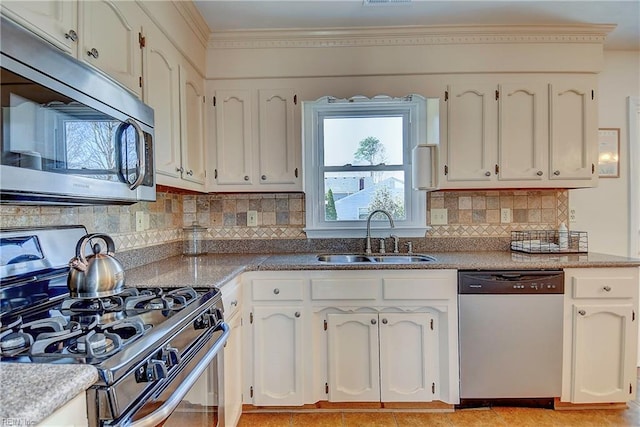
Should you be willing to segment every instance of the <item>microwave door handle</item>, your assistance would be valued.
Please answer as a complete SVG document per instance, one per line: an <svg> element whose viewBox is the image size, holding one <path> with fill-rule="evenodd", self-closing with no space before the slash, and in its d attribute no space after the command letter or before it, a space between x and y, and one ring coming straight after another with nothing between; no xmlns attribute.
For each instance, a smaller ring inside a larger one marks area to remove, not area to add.
<svg viewBox="0 0 640 427"><path fill-rule="evenodd" d="M138 158L137 175L136 180L129 186L132 191L142 184L146 174L146 156L145 147L144 134L142 130L139 125L135 121L131 119L127 119L125 123L129 124L135 129L137 137L136 140L137 144L136 145Z"/></svg>
<svg viewBox="0 0 640 427"><path fill-rule="evenodd" d="M223 332L214 345L203 357L194 368L186 377L171 396L157 409L144 417L127 425L130 427L151 427L156 426L166 420L176 408L213 359L223 348L229 336L230 332L229 326L224 321L219 325Z"/></svg>

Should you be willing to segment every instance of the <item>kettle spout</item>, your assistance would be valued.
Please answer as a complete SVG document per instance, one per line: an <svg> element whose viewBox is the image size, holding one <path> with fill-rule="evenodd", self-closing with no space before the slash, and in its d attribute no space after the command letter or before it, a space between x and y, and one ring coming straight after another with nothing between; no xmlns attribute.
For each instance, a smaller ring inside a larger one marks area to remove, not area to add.
<svg viewBox="0 0 640 427"><path fill-rule="evenodd" d="M88 266L87 264L81 261L78 257L75 257L70 260L69 265L72 268L79 271L84 272L87 270Z"/></svg>

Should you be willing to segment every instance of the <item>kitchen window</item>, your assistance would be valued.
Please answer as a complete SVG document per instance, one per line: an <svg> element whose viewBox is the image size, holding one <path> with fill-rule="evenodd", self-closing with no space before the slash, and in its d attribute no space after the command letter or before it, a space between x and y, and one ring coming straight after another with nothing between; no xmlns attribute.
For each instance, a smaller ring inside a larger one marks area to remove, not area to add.
<svg viewBox="0 0 640 427"><path fill-rule="evenodd" d="M436 125L428 134L437 140L437 117L438 99L430 100L418 95L411 95L401 98L382 96L372 98L360 97L345 99L325 97L316 101L303 103L304 119L304 187L306 195L306 232L308 237L364 237L368 214L377 209L384 209L392 215L395 225L393 233L403 237L423 237L426 231L426 194L422 191L414 190L411 185L412 167L411 153L416 146L427 142L427 123L432 122ZM388 219L383 215L375 215L372 220L372 235L388 236L390 232Z"/></svg>

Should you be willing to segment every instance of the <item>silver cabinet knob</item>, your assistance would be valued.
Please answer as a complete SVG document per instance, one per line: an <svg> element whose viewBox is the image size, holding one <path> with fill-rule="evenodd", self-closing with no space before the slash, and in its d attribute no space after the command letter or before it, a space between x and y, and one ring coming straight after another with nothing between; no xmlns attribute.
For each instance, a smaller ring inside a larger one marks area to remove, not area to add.
<svg viewBox="0 0 640 427"><path fill-rule="evenodd" d="M249 176L246 176L245 174L244 179L245 181L249 181Z"/></svg>
<svg viewBox="0 0 640 427"><path fill-rule="evenodd" d="M180 172L180 173L184 172L184 168L182 167L176 167L176 172Z"/></svg>
<svg viewBox="0 0 640 427"><path fill-rule="evenodd" d="M191 169L187 171L186 174L190 176L194 175L193 174L193 172Z"/></svg>
<svg viewBox="0 0 640 427"><path fill-rule="evenodd" d="M374 325L377 323L376 319L371 319L371 324Z"/></svg>
<svg viewBox="0 0 640 427"><path fill-rule="evenodd" d="M489 177L490 175L491 177L491 172L490 171L486 171L485 174L485 176Z"/></svg>
<svg viewBox="0 0 640 427"><path fill-rule="evenodd" d="M274 294L277 295L281 292L280 291L278 288L275 288L273 291Z"/></svg>
<svg viewBox="0 0 640 427"><path fill-rule="evenodd" d="M93 48L89 51L87 51L87 55L95 58L96 60L99 56L99 53L97 49L95 48Z"/></svg>
<svg viewBox="0 0 640 427"><path fill-rule="evenodd" d="M389 321L385 318L383 318L382 321L382 323L386 325L388 322Z"/></svg>
<svg viewBox="0 0 640 427"><path fill-rule="evenodd" d="M237 300L233 300L230 304L230 305L235 307L236 306L238 305L238 301Z"/></svg>
<svg viewBox="0 0 640 427"><path fill-rule="evenodd" d="M604 291L609 292L610 292L612 288L609 286L605 286L603 287Z"/></svg>
<svg viewBox="0 0 640 427"><path fill-rule="evenodd" d="M560 175L560 171L559 170L556 170L552 173L556 176L559 176Z"/></svg>
<svg viewBox="0 0 640 427"><path fill-rule="evenodd" d="M586 315L586 311L584 310L579 310L578 313L582 316Z"/></svg>
<svg viewBox="0 0 640 427"><path fill-rule="evenodd" d="M267 176L266 175L262 175L261 178L261 180L265 181L267 180Z"/></svg>
<svg viewBox="0 0 640 427"><path fill-rule="evenodd" d="M295 312L294 315L297 319L298 318L301 316L301 313L299 312Z"/></svg>
<svg viewBox="0 0 640 427"><path fill-rule="evenodd" d="M536 174L538 175L536 176L542 176L543 174L543 172L542 171L538 171Z"/></svg>
<svg viewBox="0 0 640 427"><path fill-rule="evenodd" d="M78 38L77 33L72 29L71 29L66 33L65 34L65 38L70 40L74 42L76 42Z"/></svg>

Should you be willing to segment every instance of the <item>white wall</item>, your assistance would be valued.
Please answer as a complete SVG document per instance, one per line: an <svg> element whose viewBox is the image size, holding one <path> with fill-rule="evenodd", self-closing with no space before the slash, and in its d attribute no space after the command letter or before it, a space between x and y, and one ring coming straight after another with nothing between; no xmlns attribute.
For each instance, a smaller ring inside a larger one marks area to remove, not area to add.
<svg viewBox="0 0 640 427"><path fill-rule="evenodd" d="M604 51L605 68L599 75L599 117L598 122L600 128L620 128L620 178L612 178L600 179L597 188L589 189L571 190L569 198L570 208L576 211L576 221L569 224L572 230L588 232L590 251L624 256L628 256L629 240L629 145L627 118L627 96L640 96L640 51Z"/></svg>

